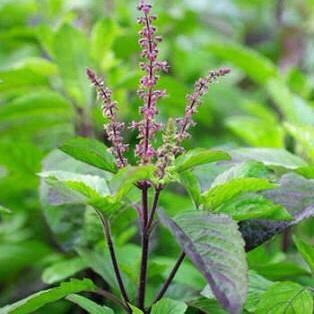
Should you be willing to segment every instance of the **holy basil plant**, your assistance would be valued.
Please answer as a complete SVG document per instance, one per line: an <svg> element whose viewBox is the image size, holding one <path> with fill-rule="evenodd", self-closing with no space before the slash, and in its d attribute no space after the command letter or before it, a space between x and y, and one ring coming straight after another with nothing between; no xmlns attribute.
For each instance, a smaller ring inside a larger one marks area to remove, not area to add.
<svg viewBox="0 0 314 314"><path fill-rule="evenodd" d="M142 27L139 33L142 61L139 68L145 73L139 83L138 95L142 103L139 112L142 118L127 126L137 134L138 144L131 148L124 139L125 123L118 121L118 108L111 91L91 69L87 69L87 75L102 103L102 111L107 123L105 125L106 141L111 143L110 149L96 139L74 138L64 143L59 149L49 154L42 165L40 193L42 205L48 223L62 249L70 254L70 258L59 261L46 269L43 274L43 281L48 284L60 284L0 309L0 313L32 313L48 303L63 299L73 303L89 313L133 313L174 314L203 312L208 313L294 313L311 314L313 307L312 292L300 283L272 281L249 269L246 253L288 228L314 215L314 181L303 176L301 169L306 169L306 162L284 150L274 149L196 149L185 151L182 143L190 137L189 131L194 124L193 117L201 103L201 98L213 83L230 72L226 67L212 71L195 83L193 92L186 97L186 106L183 116L163 123L158 118L158 103L167 93L158 88L159 73L170 70L167 62L158 60L161 37L157 35L151 5L141 0L137 8L142 14L137 21ZM170 237L175 240L180 251L177 260L157 258L153 252L159 244L166 250L171 242ZM313 250L309 244L298 238L294 238L299 251L312 270L314 263ZM171 209L166 206L170 191L179 191L180 197L172 200ZM190 197L189 208L181 207L180 198ZM78 273L89 277L62 282ZM136 234L138 229L141 241L138 247ZM181 268L185 275L178 278ZM161 243L156 245L162 232ZM194 289L192 295L186 292Z"/></svg>

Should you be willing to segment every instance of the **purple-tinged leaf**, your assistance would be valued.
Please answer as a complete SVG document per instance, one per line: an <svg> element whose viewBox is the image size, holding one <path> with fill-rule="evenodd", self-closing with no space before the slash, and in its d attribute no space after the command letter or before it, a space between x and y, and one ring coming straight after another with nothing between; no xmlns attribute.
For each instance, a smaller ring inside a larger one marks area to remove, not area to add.
<svg viewBox="0 0 314 314"><path fill-rule="evenodd" d="M244 243L236 223L230 217L221 214L219 215L202 212L188 212L175 217L174 219L169 218L161 213L160 216L162 222L173 234L181 247L196 267L206 278L215 296L222 305L230 314L239 314L246 299L247 289L247 264L244 249Z"/></svg>
<svg viewBox="0 0 314 314"><path fill-rule="evenodd" d="M291 226L295 225L304 220L313 216L314 216L314 180L308 180L303 177L296 174L290 173L282 177L279 183L279 187L277 189L263 192L262 194L274 202L285 207L294 218L292 221L280 221L258 220L251 220L240 222L240 230L246 243L245 247L246 251L251 250L260 245L282 231Z"/></svg>
<svg viewBox="0 0 314 314"><path fill-rule="evenodd" d="M294 215L294 220L290 221L281 221L259 220L252 220L244 221L240 223L240 230L245 241L245 248L247 252L255 248L270 239L275 235L282 232L289 227L295 225L304 220L313 216L314 216L314 205L306 208L300 211Z"/></svg>

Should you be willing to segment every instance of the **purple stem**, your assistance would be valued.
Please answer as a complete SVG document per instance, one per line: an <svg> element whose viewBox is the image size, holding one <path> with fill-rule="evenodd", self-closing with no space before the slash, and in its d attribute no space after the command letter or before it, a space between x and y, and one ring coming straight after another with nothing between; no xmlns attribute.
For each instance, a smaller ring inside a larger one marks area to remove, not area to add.
<svg viewBox="0 0 314 314"><path fill-rule="evenodd" d="M115 252L114 245L112 240L110 224L108 220L97 210L96 211L96 212L102 224L105 237L109 250L111 258L112 263L117 281L119 286L120 291L124 301L126 307L130 313L132 312L130 307L129 304L129 298L126 291L123 281L118 263Z"/></svg>

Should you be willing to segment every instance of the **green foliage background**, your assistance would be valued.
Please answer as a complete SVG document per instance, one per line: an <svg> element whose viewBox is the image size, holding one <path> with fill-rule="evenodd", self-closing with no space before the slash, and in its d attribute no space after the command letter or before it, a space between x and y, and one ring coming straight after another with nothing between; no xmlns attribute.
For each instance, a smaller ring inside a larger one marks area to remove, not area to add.
<svg viewBox="0 0 314 314"><path fill-rule="evenodd" d="M77 258L74 251L63 246L50 230L43 213L51 212L40 204L38 173L47 154L75 135L94 137L105 141L103 134L103 119L93 91L85 76L85 67L90 66L103 75L107 84L112 88L121 110L121 118L127 122L138 118L139 101L136 95L137 84L140 74L138 70L137 17L136 2L132 0L22 0L18 1L0 0L0 205L11 210L11 214L2 214L0 224L0 305L15 301L64 278L62 262L75 273L85 268L85 262ZM160 80L160 86L168 88L168 95L160 105L161 119L183 115L186 93L192 89L194 81L209 70L224 65L233 68L230 77L211 87L197 116L198 127L193 129L194 140L186 142L186 147L218 147L233 148L241 146L285 148L301 157L313 165L314 157L314 4L312 0L203 0L155 0L154 4L159 32L164 38L161 48L162 57L170 61L171 71ZM309 270L291 240L283 252L281 238L277 236L276 241L251 252L248 257L250 267L270 280L294 280L308 286L314 286L313 277L308 276ZM137 266L137 257L130 261L130 256L138 256L139 248L132 240L136 231L133 221L136 214L124 213L114 225L116 240L120 247L124 270L132 278L132 268ZM158 282L173 262L178 250L174 241L168 241L169 233L160 232L150 273L151 282ZM191 201L174 186L172 191L166 191L161 201L164 208L174 214L191 206ZM187 263L177 277L172 296L180 295L180 283L197 289L206 285L199 274ZM60 301L37 313L80 313L75 306L66 301ZM296 228L296 234L313 245L314 223L310 221ZM85 231L89 238L98 238L101 230L96 227ZM127 139L133 146L137 135L129 131ZM81 256L87 255L91 252L81 252ZM99 273L109 271L102 268Z"/></svg>

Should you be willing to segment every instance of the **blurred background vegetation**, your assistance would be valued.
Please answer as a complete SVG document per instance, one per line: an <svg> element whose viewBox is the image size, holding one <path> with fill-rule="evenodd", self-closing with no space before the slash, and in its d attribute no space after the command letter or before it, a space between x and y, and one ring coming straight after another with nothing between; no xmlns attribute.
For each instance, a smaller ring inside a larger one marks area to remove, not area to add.
<svg viewBox="0 0 314 314"><path fill-rule="evenodd" d="M50 226L60 221L40 202L38 173L47 154L68 139L78 135L98 138L106 142L103 133L103 119L93 91L85 76L86 66L96 70L114 90L114 97L119 101L122 119L126 121L137 119L139 102L136 93L140 73L137 66L139 49L137 44L136 1L129 0L0 0L0 205L12 210L12 214L2 214L0 222L0 305L12 302L62 279L62 271L54 270L53 265L62 269L62 261L72 261L73 273L85 269L85 263L76 259L71 246L63 244L68 226L66 221L58 227L62 237L55 237ZM245 146L286 148L310 162L314 162L314 0L154 0L154 4L159 32L164 38L161 48L162 58L167 59L171 67L170 73L161 77L160 86L168 88L168 96L160 103L161 119L183 114L185 95L192 87L195 80L209 70L224 65L232 68L231 76L212 87L197 116L198 127L193 130L194 140L186 143L187 147L230 147ZM249 254L249 265L271 280L299 276L300 280L312 284L304 267L292 262L297 259L294 245L278 239L265 254L264 247ZM151 277L156 279L164 270L157 261L171 264L178 248L167 240L169 246L156 248L156 262L151 268ZM130 225L130 214L116 226L116 241L122 245L134 236L137 227ZM190 206L189 202L168 191L162 200L162 205L174 211ZM187 266L177 281L199 288L204 286L204 281ZM76 313L68 302L61 302L49 306L48 313ZM302 224L297 231L304 237L313 240L313 221ZM138 253L138 246L124 246L125 271L132 255ZM135 144L136 134L130 132L127 136L130 143ZM184 276L189 273L190 282L186 283Z"/></svg>

